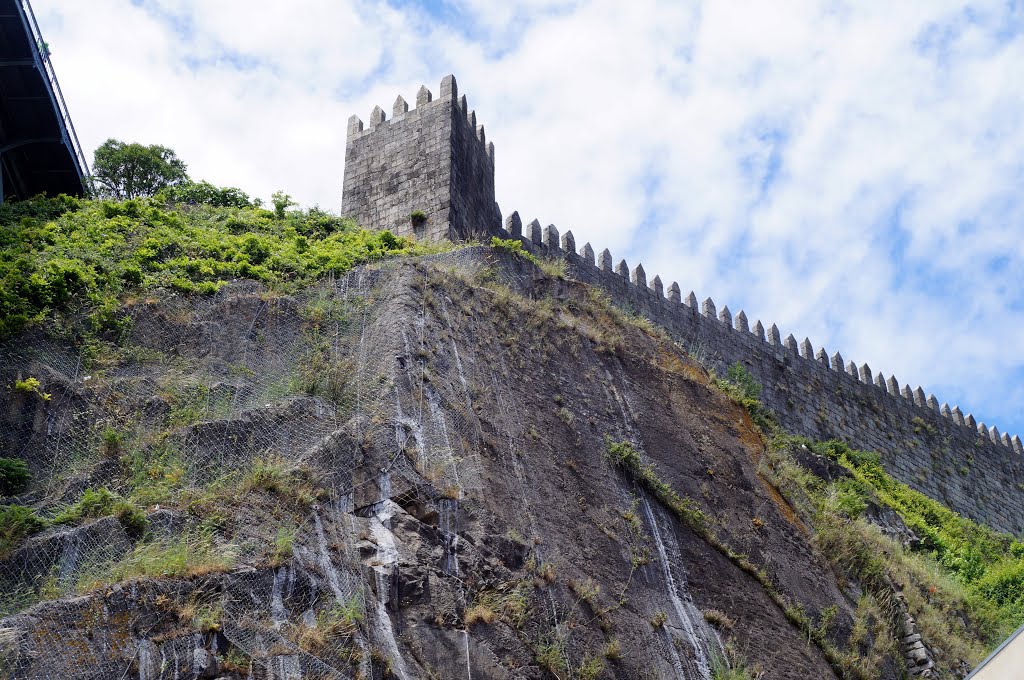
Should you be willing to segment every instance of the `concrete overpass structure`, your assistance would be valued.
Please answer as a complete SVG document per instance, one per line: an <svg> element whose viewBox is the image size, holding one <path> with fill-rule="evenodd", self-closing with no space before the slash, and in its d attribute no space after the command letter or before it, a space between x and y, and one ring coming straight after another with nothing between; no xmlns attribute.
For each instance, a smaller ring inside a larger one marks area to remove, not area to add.
<svg viewBox="0 0 1024 680"><path fill-rule="evenodd" d="M52 196L61 193L82 195L87 185L89 174L88 165L76 135L42 36L28 0L0 0L0 203L6 198L24 199L42 192Z"/></svg>

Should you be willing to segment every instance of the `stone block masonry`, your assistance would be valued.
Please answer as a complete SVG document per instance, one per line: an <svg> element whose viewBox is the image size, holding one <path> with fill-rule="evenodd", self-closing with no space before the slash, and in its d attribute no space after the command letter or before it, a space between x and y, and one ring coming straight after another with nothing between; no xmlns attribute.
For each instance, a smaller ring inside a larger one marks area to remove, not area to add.
<svg viewBox="0 0 1024 680"><path fill-rule="evenodd" d="M413 110L400 95L393 104L391 120L378 105L371 114L368 130L356 115L348 120L342 204L342 215L355 219L362 226L377 230L387 229L398 235L433 241L448 239L457 241L485 237L500 228L501 216L494 198L494 145L486 141L484 126L477 124L475 112L469 109L466 95L459 97L455 77L450 75L442 80L437 100L425 86L420 88ZM416 212L425 215L425 220L413 218Z"/></svg>
<svg viewBox="0 0 1024 680"><path fill-rule="evenodd" d="M1024 447L1019 437L1000 432L925 393L843 357L788 334L785 339L775 323L766 328L759 319L752 326L744 310L718 309L710 297L699 303L693 291L684 297L677 282L666 288L660 276L650 277L641 264L631 269L623 259L616 264L607 248L598 255L588 242L578 250L573 234L535 220L524 227L517 212L509 216L503 229L494 194L494 150L451 75L442 79L439 99L421 86L412 110L401 96L395 101L390 121L379 106L371 113L369 130L356 115L349 118L342 212L364 226L431 241L484 239L493 235L520 239L529 251L540 256L566 259L570 276L606 290L614 303L664 327L683 347L721 373L739 361L763 385L761 400L776 412L785 430L817 441L838 437L854 447L878 452L888 473L962 514L1000 530L1024 535ZM426 221L413 223L413 211L425 212Z"/></svg>
<svg viewBox="0 0 1024 680"><path fill-rule="evenodd" d="M899 480L968 517L1002 531L1024 535L1024 447L1019 436L1009 436L976 421L918 389L904 386L901 393L897 378L873 372L867 364L846 363L838 351L830 358L824 347L816 350L808 337L798 344L792 333L784 339L775 323L767 331L759 319L752 328L743 309L734 315L726 305L719 312L711 297L699 304L693 291L683 298L679 285L673 282L666 291L659 275L649 280L642 264L630 269L624 260L613 267L613 257L606 248L597 258L589 242L576 251L575 238L569 230L558 240L554 225L542 231L536 220L524 230L518 213L511 214L502 230L503 237L518 237L530 252L542 257L566 259L569 277L604 289L615 305L643 316L662 327L691 354L722 375L738 361L762 384L761 400L777 414L784 429L813 440L842 439L855 448L879 452L884 468Z"/></svg>

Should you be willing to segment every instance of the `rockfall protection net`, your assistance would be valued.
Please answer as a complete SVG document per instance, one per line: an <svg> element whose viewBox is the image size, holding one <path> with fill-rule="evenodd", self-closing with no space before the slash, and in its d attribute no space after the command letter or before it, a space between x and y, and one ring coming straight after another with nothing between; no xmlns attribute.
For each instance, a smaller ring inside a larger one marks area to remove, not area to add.
<svg viewBox="0 0 1024 680"><path fill-rule="evenodd" d="M0 419L0 457L25 459L32 473L30 488L11 502L28 507L49 526L0 545L0 625L0 663L16 678L28 668L60 678L100 672L110 677L194 677L208 660L203 650L222 654L221 666L252 677L372 677L375 662L402 676L401 657L380 640L395 640L387 612L396 553L388 524L392 483L419 490L440 509L439 528L446 535L445 570L457 576L455 521L459 497L480 485L469 387L462 377L463 400L442 395L431 382L424 349L425 311L415 296L395 292L422 289L424 273L405 263L387 261L364 266L291 296L275 294L253 283L237 282L208 297L153 293L126 301L127 329L117 343L76 343L60 337L59 327L0 344L0 382L7 402ZM97 631L57 629L92 615L106 640L77 641ZM232 576L222 587L189 589L194 579L227 572ZM445 299L433 306L431 323L450 323ZM455 375L463 376L455 339L448 345ZM373 538L369 561L359 545L361 537ZM138 578L163 575L176 578L141 583ZM106 598L100 614L93 608L100 592ZM33 608L34 620L18 614Z"/></svg>

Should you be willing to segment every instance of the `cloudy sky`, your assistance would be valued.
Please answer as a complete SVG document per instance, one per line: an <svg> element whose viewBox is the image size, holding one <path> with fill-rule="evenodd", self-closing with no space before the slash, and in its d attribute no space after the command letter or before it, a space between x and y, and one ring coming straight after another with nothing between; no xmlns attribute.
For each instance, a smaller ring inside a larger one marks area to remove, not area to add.
<svg viewBox="0 0 1024 680"><path fill-rule="evenodd" d="M389 112L397 94L412 102L421 83L437 93L440 77L452 72L496 147L496 184L501 210L573 230L576 237L680 286L782 330L917 386L1002 431L1024 434L1024 5L1019 2L869 1L716 2L489 0L372 3L355 0L88 0L33 0L80 137L88 153L108 137L171 146L188 163L192 177L238 187L263 198L282 188L304 204L339 210L346 118L356 112L366 121L376 103Z"/></svg>

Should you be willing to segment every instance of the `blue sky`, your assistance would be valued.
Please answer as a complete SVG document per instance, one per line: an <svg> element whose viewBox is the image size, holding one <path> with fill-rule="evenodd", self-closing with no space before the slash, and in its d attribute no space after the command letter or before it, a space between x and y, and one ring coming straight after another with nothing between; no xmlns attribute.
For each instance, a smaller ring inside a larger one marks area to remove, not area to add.
<svg viewBox="0 0 1024 680"><path fill-rule="evenodd" d="M1024 433L1024 3L850 2L800 0L785 3L537 0L366 3L347 0L303 0L259 5L239 0L92 0L88 3L35 0L34 4L80 135L89 151L108 137L172 146L195 176L265 197L281 187L305 204L339 210L346 118L355 112L366 120L375 104L388 111L397 94L413 102L420 83L437 92L440 77L453 72L496 147L496 183L500 207L560 228L656 275L758 320L899 379L1010 433Z"/></svg>

